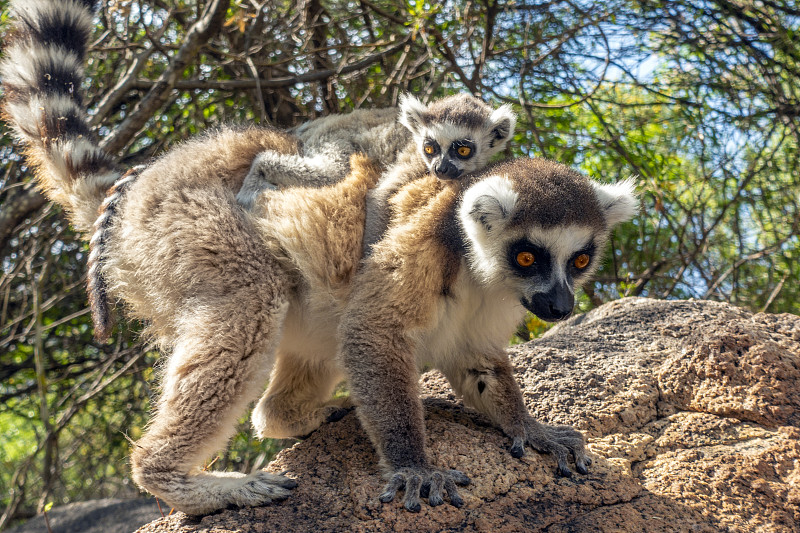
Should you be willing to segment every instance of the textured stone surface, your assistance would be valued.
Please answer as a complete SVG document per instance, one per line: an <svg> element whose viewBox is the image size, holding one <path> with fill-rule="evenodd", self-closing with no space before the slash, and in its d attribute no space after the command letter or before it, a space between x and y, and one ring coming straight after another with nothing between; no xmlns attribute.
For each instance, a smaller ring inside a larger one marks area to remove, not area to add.
<svg viewBox="0 0 800 533"><path fill-rule="evenodd" d="M397 502L382 504L376 499L382 485L373 450L353 413L336 423L325 425L306 440L279 454L268 470L297 478L299 486L287 501L269 507L226 511L197 520L179 513L144 526L140 532L191 532L466 531L516 532L521 531L729 531L788 532L800 529L800 316L755 314L723 304L700 301L669 302L626 298L559 325L541 339L510 349L529 410L544 422L573 424L585 432L595 461L588 476L556 478L554 459L531 452L518 461L508 454L509 441L479 415L460 405L439 373L422 376L427 408L428 446L435 465L462 470L471 476L473 483L462 491L466 504L461 510L448 505L432 508L425 505L419 514L406 513Z"/></svg>
<svg viewBox="0 0 800 533"><path fill-rule="evenodd" d="M52 508L47 514L48 522L43 515L39 515L16 527L9 529L7 533L68 533L103 533L132 531L136 528L149 522L162 515L158 508L157 504L153 498L139 498L135 499L101 499L78 502Z"/></svg>

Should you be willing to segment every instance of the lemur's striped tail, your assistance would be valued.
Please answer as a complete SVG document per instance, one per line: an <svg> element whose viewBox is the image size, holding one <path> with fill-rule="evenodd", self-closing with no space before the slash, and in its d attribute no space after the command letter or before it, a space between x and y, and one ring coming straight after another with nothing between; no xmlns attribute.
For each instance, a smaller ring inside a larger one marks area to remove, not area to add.
<svg viewBox="0 0 800 533"><path fill-rule="evenodd" d="M28 162L35 170L38 182L49 198L66 208L75 227L84 232L91 231L107 190L120 175L111 156L99 147L89 126L80 93L86 49L93 26L94 0L12 0L12 9L16 16L16 25L7 40L0 71L4 88L3 118L13 127L18 138L25 143Z"/></svg>
<svg viewBox="0 0 800 533"><path fill-rule="evenodd" d="M25 146L28 163L35 170L37 181L49 198L63 206L68 212L73 225L87 236L92 231L87 286L97 338L104 341L109 335L113 322L102 266L110 226L122 194L135 176L128 176L109 191L121 174L112 157L99 147L88 123L80 92L87 45L93 26L94 0L12 0L12 9L16 16L16 24L9 37L0 69L5 95L2 109L3 115Z"/></svg>
<svg viewBox="0 0 800 533"><path fill-rule="evenodd" d="M108 288L102 272L102 265L107 246L107 241L110 237L110 229L112 220L118 212L119 203L144 166L139 166L131 169L122 176L109 190L99 210L99 215L94 224L94 233L90 241L90 253L87 263L88 270L87 279L87 288L94 326L94 335L96 339L103 341L109 338L114 322L114 316L108 302Z"/></svg>

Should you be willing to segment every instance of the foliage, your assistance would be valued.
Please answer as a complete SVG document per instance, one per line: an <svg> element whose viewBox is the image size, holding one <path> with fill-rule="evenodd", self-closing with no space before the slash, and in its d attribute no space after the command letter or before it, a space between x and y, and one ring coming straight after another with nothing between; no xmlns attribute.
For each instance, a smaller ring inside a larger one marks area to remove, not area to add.
<svg viewBox="0 0 800 533"><path fill-rule="evenodd" d="M177 142L224 122L258 122L287 128L330 112L395 105L402 91L427 99L467 90L494 102L511 102L522 118L509 155L546 156L571 165L607 182L635 175L643 202L641 216L617 230L601 272L579 297L579 312L624 295L725 300L757 310L800 313L799 210L800 10L781 0L712 0L700 3L683 0L555 0L550 2L343 0L225 2L208 39L189 50L186 37L201 12L220 2L111 0L101 9L87 67L86 100L105 147L129 165L144 162ZM58 210L42 200L5 128L0 143L0 250L3 256L0 283L0 499L5 509L0 526L54 502L133 493L127 469L128 440L139 436L153 392L157 354L139 338L137 324L122 324L108 344L93 341L84 292L86 248ZM241 432L214 468L248 469L264 462L282 443L254 443L243 419ZM520 328L520 340L543 333L546 326L532 317ZM9 25L6 0L0 0L0 26ZM189 58L184 64L175 60L181 50Z"/></svg>

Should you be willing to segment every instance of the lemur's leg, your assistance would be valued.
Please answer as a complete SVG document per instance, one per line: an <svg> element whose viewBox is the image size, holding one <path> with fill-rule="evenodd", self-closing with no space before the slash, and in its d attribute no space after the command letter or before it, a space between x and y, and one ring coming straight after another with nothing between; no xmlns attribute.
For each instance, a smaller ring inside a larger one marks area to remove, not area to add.
<svg viewBox="0 0 800 533"><path fill-rule="evenodd" d="M293 480L264 472L249 474L201 471L204 462L225 445L234 432L237 420L262 390L269 374L288 306L282 271L250 232L247 217L236 207L231 192L203 191L190 197L199 212L208 212L209 216L197 218L194 224L176 224L171 238L178 242L194 242L193 253L175 253L173 269L192 271L193 286L181 285L173 288L183 303L181 315L174 317L177 341L166 365L160 398L147 432L132 448L132 476L138 485L178 509L191 514L202 514L231 506L254 506L285 498L296 484ZM225 229L224 240L218 233Z"/></svg>
<svg viewBox="0 0 800 533"><path fill-rule="evenodd" d="M328 143L303 155L282 154L274 151L265 151L256 156L237 196L237 202L247 208L252 207L259 192L268 189L296 186L309 187L320 187L338 182L349 172L349 158L355 150L349 144L335 143Z"/></svg>
<svg viewBox="0 0 800 533"><path fill-rule="evenodd" d="M279 353L270 380L270 385L254 409L252 415L253 425L259 437L284 438L297 437L309 434L331 417L342 416L351 405L349 397L335 399L331 398L336 385L345 378L333 360L318 360L291 353Z"/></svg>
<svg viewBox="0 0 800 533"><path fill-rule="evenodd" d="M512 439L511 454L515 457L522 457L526 443L540 452L553 454L557 458L559 475L571 476L567 461L569 454L574 458L577 471L586 475L591 460L586 454L584 439L581 433L569 426L553 426L540 423L531 416L525 407L521 391L513 375L513 370L506 353L500 353L494 356L484 356L466 361L463 366L442 369L456 392L463 397L466 404L485 414Z"/></svg>
<svg viewBox="0 0 800 533"><path fill-rule="evenodd" d="M178 509L191 514L202 514L232 505L254 506L285 498L295 481L263 472L251 474L202 472L203 462L224 446L234 432L237 419L257 396L267 377L280 326L286 312L286 301L279 295L253 303L253 296L234 292L220 296L219 300L201 308L192 316L184 318L179 343L170 357L156 414L147 432L135 445L132 454L133 475L137 484Z"/></svg>

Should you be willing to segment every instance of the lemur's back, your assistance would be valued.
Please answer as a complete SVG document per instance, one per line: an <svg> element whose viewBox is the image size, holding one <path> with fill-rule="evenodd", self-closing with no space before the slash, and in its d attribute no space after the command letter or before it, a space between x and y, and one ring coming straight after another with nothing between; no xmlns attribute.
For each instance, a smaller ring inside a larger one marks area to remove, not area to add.
<svg viewBox="0 0 800 533"><path fill-rule="evenodd" d="M312 120L290 131L302 141L304 153L314 153L327 144L341 142L342 156L348 157L354 152L361 152L385 167L393 163L398 153L411 141L411 133L397 121L399 108L368 109L360 109L342 114L335 114Z"/></svg>
<svg viewBox="0 0 800 533"><path fill-rule="evenodd" d="M235 259L252 261L254 266L262 264L267 251L251 219L236 203L235 196L255 154L267 148L292 153L298 149L294 138L277 130L252 127L241 129L221 128L172 149L142 172L124 195L117 215L112 224L103 270L112 296L124 299L134 316L148 322L156 332L172 334L174 318L182 312L182 303L198 294L213 292L214 276L203 276L204 269L217 270Z"/></svg>

